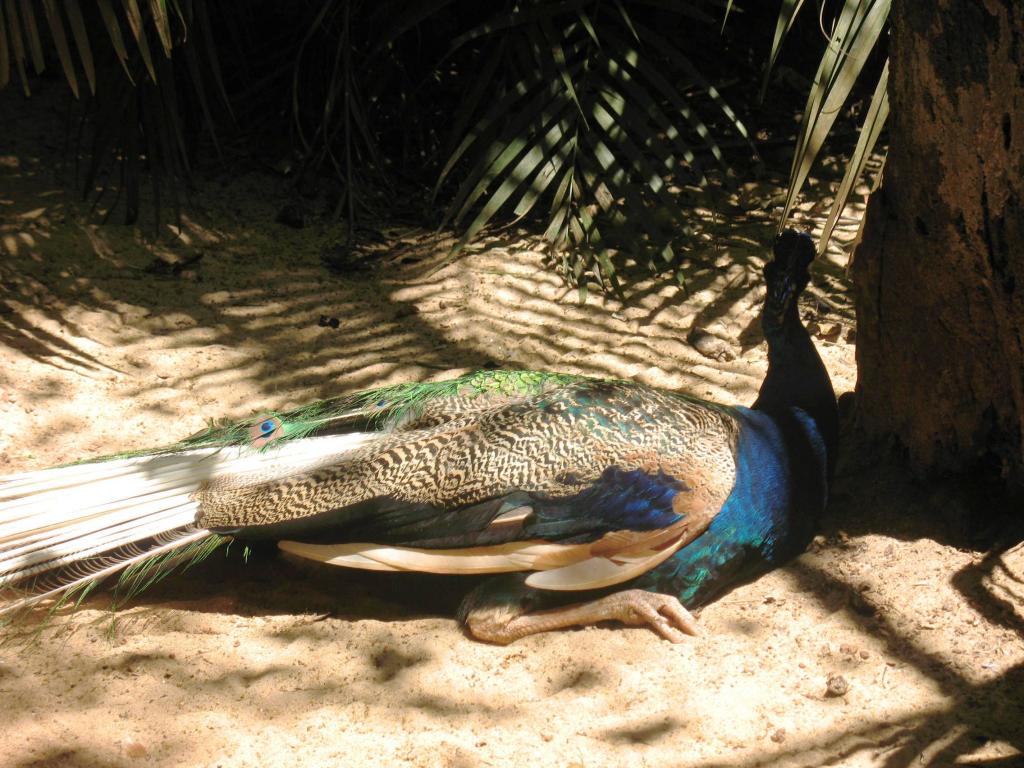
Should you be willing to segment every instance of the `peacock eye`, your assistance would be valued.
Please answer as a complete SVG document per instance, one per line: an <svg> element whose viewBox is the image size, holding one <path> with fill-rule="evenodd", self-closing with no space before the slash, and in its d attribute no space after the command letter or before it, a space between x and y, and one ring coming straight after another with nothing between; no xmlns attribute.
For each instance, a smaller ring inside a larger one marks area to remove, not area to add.
<svg viewBox="0 0 1024 768"><path fill-rule="evenodd" d="M280 437L284 436L283 424L279 417L269 416L265 418L255 422L249 427L248 434L253 445L257 447L261 447Z"/></svg>

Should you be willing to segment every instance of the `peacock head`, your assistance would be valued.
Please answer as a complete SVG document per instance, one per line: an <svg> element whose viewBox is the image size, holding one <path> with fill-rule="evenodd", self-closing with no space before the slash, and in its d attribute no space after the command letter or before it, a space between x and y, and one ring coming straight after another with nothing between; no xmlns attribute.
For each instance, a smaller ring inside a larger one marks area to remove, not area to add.
<svg viewBox="0 0 1024 768"><path fill-rule="evenodd" d="M763 313L763 323L767 329L781 327L789 313L796 317L795 310L798 297L810 281L808 267L815 257L815 250L813 241L809 235L790 229L785 231L776 238L774 245L774 259L765 266L764 273L767 291Z"/></svg>

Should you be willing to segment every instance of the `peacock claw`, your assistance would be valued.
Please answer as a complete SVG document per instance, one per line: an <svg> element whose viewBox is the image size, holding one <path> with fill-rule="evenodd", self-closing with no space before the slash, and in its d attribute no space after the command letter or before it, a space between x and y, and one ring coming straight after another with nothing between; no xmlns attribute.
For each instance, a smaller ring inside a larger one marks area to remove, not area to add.
<svg viewBox="0 0 1024 768"><path fill-rule="evenodd" d="M704 634L693 615L673 596L637 589L633 589L616 593L603 599L609 601L610 619L615 619L629 626L649 626L666 640L675 643L684 642L686 635L699 636Z"/></svg>
<svg viewBox="0 0 1024 768"><path fill-rule="evenodd" d="M639 589L624 590L592 601L553 608L532 610L525 605L518 606L511 600L489 599L486 592L479 588L463 605L463 616L470 633L479 640L500 644L506 644L529 635L576 626L590 625L605 621L618 621L628 626L648 626L665 639L675 643L682 642L687 635L698 636L704 634L693 616L675 597Z"/></svg>

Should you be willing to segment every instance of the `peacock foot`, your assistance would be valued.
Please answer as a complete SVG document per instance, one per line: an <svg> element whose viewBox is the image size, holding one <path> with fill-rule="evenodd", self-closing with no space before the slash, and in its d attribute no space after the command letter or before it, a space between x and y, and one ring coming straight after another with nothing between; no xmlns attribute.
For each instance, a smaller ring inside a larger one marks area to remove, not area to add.
<svg viewBox="0 0 1024 768"><path fill-rule="evenodd" d="M692 614L673 596L636 589L624 590L587 602L533 611L533 605L544 600L535 590L506 583L504 589L496 590L487 583L470 595L465 602L460 613L471 635L480 640L498 644L506 644L532 634L607 621L618 621L629 626L648 626L670 642L679 643L688 635L697 636L703 633Z"/></svg>
<svg viewBox="0 0 1024 768"><path fill-rule="evenodd" d="M598 613L604 612L603 617L596 620L617 620L629 626L648 626L670 642L676 643L683 642L686 636L701 636L703 632L693 615L673 596L636 589L632 589L616 593L597 601L579 606Z"/></svg>

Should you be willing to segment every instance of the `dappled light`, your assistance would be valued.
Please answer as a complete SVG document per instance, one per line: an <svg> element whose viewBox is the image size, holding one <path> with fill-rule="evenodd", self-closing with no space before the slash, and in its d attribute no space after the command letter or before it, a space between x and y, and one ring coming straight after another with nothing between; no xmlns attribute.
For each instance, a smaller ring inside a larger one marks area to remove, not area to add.
<svg viewBox="0 0 1024 768"><path fill-rule="evenodd" d="M238 724L301 741L308 760L331 760L334 734L346 732L346 750L385 748L384 764L411 750L439 749L449 762L471 764L489 748L532 754L517 723L532 722L545 753L568 764L598 747L606 760L644 759L648 764L726 766L845 764L854 761L894 767L923 755L920 765L947 765L955 754L995 760L1022 748L1017 731L1020 643L1006 637L962 671L945 663L962 658L952 646L929 647L914 637L940 618L909 615L900 603L873 601L892 574L856 566L855 553L895 548L892 559L911 557L928 539L889 540L874 522L860 522L866 544L852 552L843 536L865 499L854 472L842 483L823 539L795 565L725 597L701 614L710 637L672 648L645 631L615 629L528 638L508 648L481 646L462 636L450 618L469 584L455 578L384 576L306 565L257 551L245 565L238 549L158 586L112 620L102 595L31 645L32 664L57 671L44 679L5 672L4 687L24 703L14 722L32 744L50 743L33 716L49 697L64 698L74 744L35 756L71 764L116 764L133 752L168 762L195 751L239 761L257 759ZM8 292L4 327L34 340L6 351L32 395L30 410L11 409L22 430L3 455L13 467L32 466L121 448L163 443L199 428L206 418L244 415L358 388L491 366L535 368L630 378L725 402L752 402L766 363L755 313L762 299L763 223L731 227L682 286L641 279L621 297L590 294L584 302L546 267L549 258L520 238L496 237L442 268L445 242L428 233L408 232L371 272L337 277L324 274L315 249L293 232L256 226L259 210L238 225L203 226L201 259L191 274L157 274L145 268L160 256L130 233L109 228L58 230L13 258L38 292ZM1003 606L1019 588L1020 565L967 553L952 584L989 591L973 621L1015 626ZM821 263L803 310L808 318L853 327L843 260L838 253ZM89 735L86 725L139 699L220 713L183 720L176 734L129 717L114 736ZM838 391L853 389L853 347L842 339L818 342ZM703 327L734 349L733 361L708 360L686 341L694 326ZM93 251L92 267L61 274L56 240ZM738 701L759 701L721 732L713 722ZM849 680L850 694L829 699L824 679L834 672ZM393 738L395 722L416 736ZM112 258L129 269L105 272ZM913 704L896 692L914 690Z"/></svg>
<svg viewBox="0 0 1024 768"><path fill-rule="evenodd" d="M962 682L935 669L879 605L872 619L863 614L861 577L843 575L844 549L825 546L794 566L726 597L702 612L710 637L672 648L645 631L616 629L528 638L508 648L483 647L462 636L451 617L470 584L456 578L362 574L279 559L261 549L244 564L237 548L161 585L112 618L102 595L46 631L23 659L55 672L40 680L4 666L3 686L23 703L13 722L33 745L51 743L32 714L55 696L67 703L66 725L77 734L66 749L39 748L33 758L73 764L117 764L133 753L171 762L200 748L211 759L256 760L237 723L303 742L307 760L331 760L333 733L346 732L346 750L372 749L386 738L385 764L410 750L439 749L450 763L471 765L488 748L529 752L516 724L528 718L548 754L569 765L599 745L604 758L674 766L683 749L690 764L712 766L815 765L872 754L881 764L911 748L969 754L985 732L991 754L1018 744L1007 727L962 718L957 709L967 700L982 708L1004 689L1000 672ZM7 249L4 271L3 459L11 470L169 442L202 427L209 418L241 417L369 386L435 378L484 367L543 369L628 378L728 403L752 403L764 374L765 356L757 312L764 295L760 274L770 233L762 216L703 222L709 247L687 268L685 285L640 274L619 297L590 292L584 302L550 267L553 257L513 231L483 239L452 263L444 259L452 239L404 226L356 272L328 274L319 257L331 230L295 230L272 224L275 192L260 176L235 178L168 238L153 241L134 229L63 223L63 209L41 177L20 177L3 233L18 243ZM854 326L844 251L833 248L818 265L801 314L822 328ZM191 715L174 734L129 716L117 734L91 734L85 726L140 699L220 713L206 718ZM853 389L853 347L843 335L817 342L838 391ZM709 359L687 341L695 327L723 341L733 359ZM712 724L736 700L761 700L722 732ZM843 701L825 696L825 676L844 673L853 687ZM901 706L890 693L896 681L920 691L928 705ZM739 206L778 193L764 184L731 198ZM797 665L779 686L779 659ZM420 735L394 740L393 723ZM822 210L801 211L820 227ZM865 712L851 724L847 708ZM983 577L1003 571L992 561Z"/></svg>
<svg viewBox="0 0 1024 768"><path fill-rule="evenodd" d="M347 765L757 768L1011 766L1024 761L1024 533L1016 503L962 479L911 474L898 452L863 439L853 276L870 195L884 168L887 137L871 127L862 144L856 126L882 109L855 88L822 114L800 116L810 80L801 53L775 61L783 33L818 41L825 26L778 28L764 84L778 94L753 107L760 64L719 62L698 44L705 31L739 60L753 49L701 4L523 4L492 18L485 4L460 25L425 5L325 3L296 40L295 70L279 50L244 74L225 59L226 91L207 37L186 78L165 70L187 41L160 34L185 22L151 15L163 5L145 0L142 10L157 68L178 96L206 82L210 104L253 101L223 128L202 97L181 110L149 78L131 110L104 102L94 147L70 140L83 99L64 109L62 70L32 80L32 100L0 83L0 476L175 443L221 419L242 420L239 452L285 437L307 447L309 431L396 430L385 458L404 469L402 419L424 416L411 406L389 425L392 392L311 417L306 433L285 433L283 410L361 390L504 369L558 372L637 382L725 405L752 406L769 369L765 335L766 266L781 223L812 236L821 249L801 294L812 245L799 265L800 284L782 304L806 326L819 392L828 392L816 351L840 400L841 438L826 510L807 551L752 583L742 583L695 612L702 634L669 644L654 631L611 623L525 636L506 646L481 643L457 619L464 597L490 577L475 560L468 576L352 570L303 559L269 541L229 542L125 601L114 585L0 618L0 764L16 767ZM189 487L147 465L146 480L180 499L193 537L228 530L193 513L212 487L212 469ZM820 512L827 462L814 434L781 462L788 483L813 464ZM871 4L874 22L845 43L872 79L888 63L866 57L885 33L883 3ZM107 55L119 78L154 70L137 33ZM518 501L480 523L495 540L535 512ZM366 435L335 434L330 467L369 444ZM636 460L640 477L676 472L652 450ZM793 145L810 130L822 156L813 168ZM192 17L212 3L189 4L189 23L206 32L229 20ZM743 426L724 429L730 473ZM774 493L762 465L748 475L762 495ZM385 22L397 28L362 48L361 35ZM394 499L370 483L374 515ZM421 465L453 464L443 443ZM849 158L868 170L868 181L844 175ZM824 142L833 117L849 142ZM247 29L230 55L252 58ZM194 451L197 464L225 452L219 445ZM447 121L463 129L446 140L437 126ZM283 101L281 82L307 84ZM803 192L786 190L791 164ZM48 528L39 547L57 559ZM457 429L481 433L475 414ZM622 588L609 579L587 597ZM57 9L73 23L77 1ZM416 502L434 515L442 501ZM242 513L257 505L239 492Z"/></svg>
<svg viewBox="0 0 1024 768"><path fill-rule="evenodd" d="M522 239L492 238L456 262L443 264L449 241L408 228L402 242L366 273L335 277L324 273L318 242L331 233L256 226L273 218L273 193L245 200L244 217L238 208L240 195L270 182L243 176L206 203L207 223L183 220L178 239L151 243L129 228L60 225L61 205L30 219L35 246L8 253L1 332L10 348L32 363L19 371L23 388L32 388L37 417L14 416L20 451L33 453L42 446L83 457L115 435L123 449L157 445L200 429L207 419L245 416L375 385L429 379L483 367L534 368L636 379L727 402L752 402L763 375L755 368L764 358L759 330L753 322L762 294L759 277L766 234L762 221L733 222L690 270L684 288L650 276L635 282L621 298L591 292L584 303L549 267L549 258ZM853 313L842 293L844 274L825 265L823 293L813 287L811 314L850 326ZM686 331L698 326L734 345L741 360L735 365L708 360L686 342ZM38 199L52 188L36 177L11 176L24 194L4 230L13 238L26 226L19 209L39 210ZM118 392L120 399L99 419L90 401L100 392ZM70 390L51 386L54 368L74 372L81 385ZM850 360L850 347L824 349L826 360ZM150 421L159 414L175 419L174 435ZM27 426L45 411L46 422Z"/></svg>
<svg viewBox="0 0 1024 768"><path fill-rule="evenodd" d="M927 600L909 606L885 589L891 570L870 570L850 560L850 546L866 554L873 540L895 541L879 535L845 542L838 526L852 514L872 529L884 529L884 518L858 513L853 499L832 509L824 535L798 563L725 597L701 614L709 637L672 647L644 630L603 629L529 638L506 648L479 645L460 635L449 620L464 582L450 578L356 573L258 555L243 568L237 551L159 586L114 620L99 606L67 618L68 627L31 647L34 658L53 669L41 691L31 679L7 673L4 687L22 697L28 713L52 696L65 696L84 723L116 711L141 695L171 708L188 700L190 709L215 711L232 702L208 727L197 720L173 737L161 727L129 717L115 743L79 734L74 744L81 760L116 761L129 743L141 743L153 759L166 760L202 747L203 753L253 759L237 723L302 740L309 754L329 760L336 733L345 732L347 750L386 739L382 762L398 759L405 749L437 749L450 760L458 754L479 755L488 744L525 755L541 747L524 743L523 722L533 723L546 754L565 759L599 748L605 760L627 760L639 753L649 765L676 765L681 753L695 766L870 764L944 766L963 758L998 765L1021 750L1021 651L1018 633L988 634L986 652L961 655L966 624L985 620L985 606L960 609L929 631L917 628L932 621ZM1024 572L1020 546L1006 551L999 567L1013 584ZM918 563L934 541L909 541L895 558ZM831 699L824 680L834 672L849 681L849 694ZM714 719L723 706L733 708L729 729L720 731ZM989 557L964 552L962 560L988 571ZM30 720L16 721L31 736L41 727ZM406 738L394 738L394 723L405 723ZM71 670L60 661L70 653L80 659Z"/></svg>

